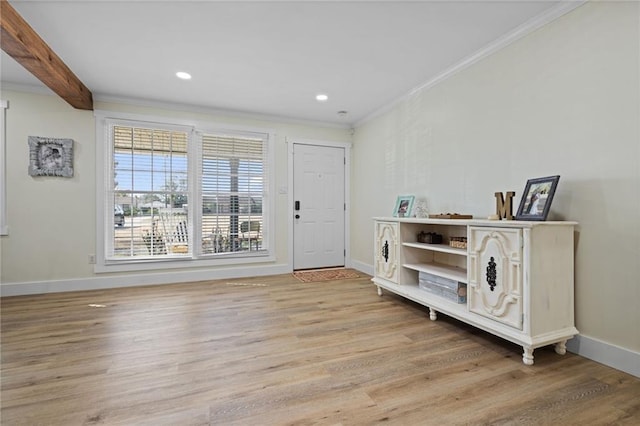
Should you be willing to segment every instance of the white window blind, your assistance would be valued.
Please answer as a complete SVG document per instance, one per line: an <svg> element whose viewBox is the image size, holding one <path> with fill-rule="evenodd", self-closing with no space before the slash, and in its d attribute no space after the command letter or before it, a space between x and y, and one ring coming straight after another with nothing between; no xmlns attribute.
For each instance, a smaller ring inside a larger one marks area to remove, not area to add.
<svg viewBox="0 0 640 426"><path fill-rule="evenodd" d="M267 160L268 134L256 133L210 133L201 135L201 146L200 201L202 206L201 229L203 254L217 254L235 252L249 252L262 250L265 245L265 217L266 211L268 164Z"/></svg>
<svg viewBox="0 0 640 426"><path fill-rule="evenodd" d="M112 172L107 184L112 186L107 193L107 206L113 209L113 215L107 214L108 232L106 258L115 259L159 257L181 257L190 256L192 250L189 235L188 204L188 151L190 131L167 126L138 123L114 122L107 126L112 148Z"/></svg>

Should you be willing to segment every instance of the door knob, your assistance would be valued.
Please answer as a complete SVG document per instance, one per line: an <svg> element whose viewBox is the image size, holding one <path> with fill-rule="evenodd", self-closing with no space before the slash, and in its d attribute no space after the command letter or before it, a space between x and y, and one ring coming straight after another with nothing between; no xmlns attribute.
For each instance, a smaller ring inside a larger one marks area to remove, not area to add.
<svg viewBox="0 0 640 426"><path fill-rule="evenodd" d="M295 219L299 219L300 217L299 213L298 215L297 213L295 216Z"/></svg>

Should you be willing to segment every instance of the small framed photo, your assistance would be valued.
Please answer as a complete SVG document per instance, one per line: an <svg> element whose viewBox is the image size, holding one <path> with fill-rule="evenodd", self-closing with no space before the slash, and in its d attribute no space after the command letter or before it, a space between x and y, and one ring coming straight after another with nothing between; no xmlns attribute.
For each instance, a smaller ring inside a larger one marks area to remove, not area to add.
<svg viewBox="0 0 640 426"><path fill-rule="evenodd" d="M73 139L67 139L51 138L28 136L29 152L29 166L28 171L30 176L48 176L73 177Z"/></svg>
<svg viewBox="0 0 640 426"><path fill-rule="evenodd" d="M394 210L393 217L409 217L411 214L415 197L416 196L410 195L401 195L403 196L398 196Z"/></svg>
<svg viewBox="0 0 640 426"><path fill-rule="evenodd" d="M528 180L523 193L516 216L516 220L545 221L547 217L555 192L560 177L560 175L551 176L533 179Z"/></svg>

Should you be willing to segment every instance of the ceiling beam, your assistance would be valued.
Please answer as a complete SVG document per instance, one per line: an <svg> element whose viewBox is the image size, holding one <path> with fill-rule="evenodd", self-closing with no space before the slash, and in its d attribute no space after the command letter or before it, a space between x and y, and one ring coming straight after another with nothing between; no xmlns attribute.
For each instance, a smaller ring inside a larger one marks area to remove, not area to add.
<svg viewBox="0 0 640 426"><path fill-rule="evenodd" d="M93 110L92 94L89 90L44 41L6 0L0 0L0 43L2 50L12 57L53 91L75 108L86 110Z"/></svg>

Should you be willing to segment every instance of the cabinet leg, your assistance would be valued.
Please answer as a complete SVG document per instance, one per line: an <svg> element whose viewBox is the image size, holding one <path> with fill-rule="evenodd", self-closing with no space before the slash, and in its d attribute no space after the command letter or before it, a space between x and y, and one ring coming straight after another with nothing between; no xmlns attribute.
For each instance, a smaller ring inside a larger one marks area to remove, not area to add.
<svg viewBox="0 0 640 426"><path fill-rule="evenodd" d="M555 352L560 355L565 355L566 353L566 344L567 340L563 340L555 344Z"/></svg>
<svg viewBox="0 0 640 426"><path fill-rule="evenodd" d="M437 311L432 308L429 308L429 316L430 320L434 321L437 320Z"/></svg>
<svg viewBox="0 0 640 426"><path fill-rule="evenodd" d="M523 347L524 351L522 360L525 365L534 365L533 348Z"/></svg>
<svg viewBox="0 0 640 426"><path fill-rule="evenodd" d="M377 288L377 292L378 296L382 296L383 292L382 293L382 288L378 286Z"/></svg>

